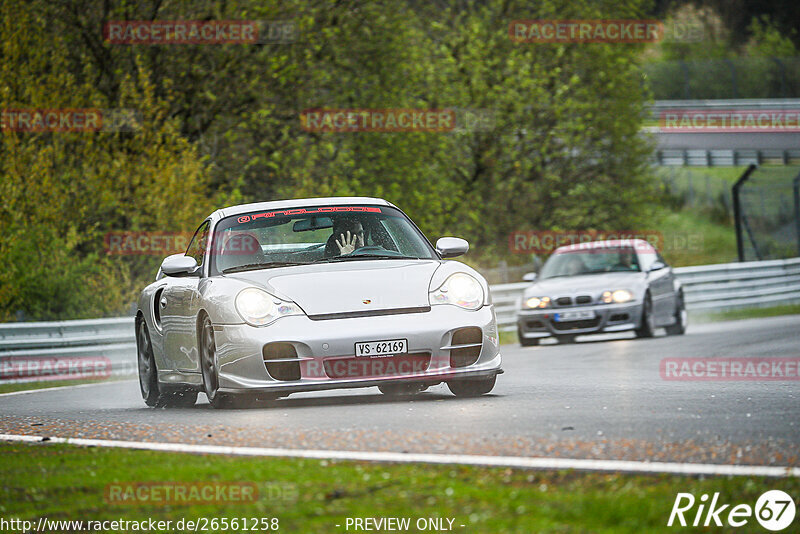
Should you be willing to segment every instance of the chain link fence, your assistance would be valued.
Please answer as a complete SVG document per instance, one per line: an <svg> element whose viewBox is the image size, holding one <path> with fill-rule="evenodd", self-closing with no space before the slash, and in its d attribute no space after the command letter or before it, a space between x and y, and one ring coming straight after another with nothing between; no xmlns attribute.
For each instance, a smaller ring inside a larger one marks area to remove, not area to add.
<svg viewBox="0 0 800 534"><path fill-rule="evenodd" d="M800 255L800 206L798 200L798 183L800 179L800 167L762 167L750 166L733 187L734 210L737 234L737 242L740 261L747 261L790 258Z"/></svg>

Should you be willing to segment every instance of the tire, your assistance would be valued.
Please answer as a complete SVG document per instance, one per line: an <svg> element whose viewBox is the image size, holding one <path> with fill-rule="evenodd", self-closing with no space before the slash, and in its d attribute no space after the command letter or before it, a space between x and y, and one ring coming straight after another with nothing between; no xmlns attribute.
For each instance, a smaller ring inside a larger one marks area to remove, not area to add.
<svg viewBox="0 0 800 534"><path fill-rule="evenodd" d="M518 333L518 338L519 342L522 347L534 346L538 346L540 342L540 338L524 338L518 329L517 335Z"/></svg>
<svg viewBox="0 0 800 534"><path fill-rule="evenodd" d="M666 327L666 331L667 335L684 335L688 324L688 315L685 308L684 297L683 292L679 292L677 299L677 304L675 312L675 323Z"/></svg>
<svg viewBox="0 0 800 534"><path fill-rule="evenodd" d="M635 332L636 336L642 338L651 338L654 336L655 326L652 307L652 300L650 295L648 292L645 296L640 326Z"/></svg>
<svg viewBox="0 0 800 534"><path fill-rule="evenodd" d="M245 408L253 404L253 398L247 395L235 395L219 391L219 385L218 364L212 323L209 318L205 316L201 327L199 344L200 350L201 370L204 390L212 407L216 409L224 409Z"/></svg>
<svg viewBox="0 0 800 534"><path fill-rule="evenodd" d="M570 344L575 343L575 340L576 336L574 335L558 335L560 336L556 336L559 343L560 344Z"/></svg>
<svg viewBox="0 0 800 534"><path fill-rule="evenodd" d="M416 383L388 383L377 386L382 394L389 396L404 397L410 397L418 394L428 388L425 385Z"/></svg>
<svg viewBox="0 0 800 534"><path fill-rule="evenodd" d="M144 402L151 407L192 407L196 402L198 392L188 389L179 389L167 392L158 381L158 372L155 361L148 329L145 320L137 321L136 335L137 345L137 361L140 389Z"/></svg>
<svg viewBox="0 0 800 534"><path fill-rule="evenodd" d="M458 397L477 397L489 393L495 385L496 381L496 374L493 377L475 380L456 380L447 382L447 386L454 395Z"/></svg>

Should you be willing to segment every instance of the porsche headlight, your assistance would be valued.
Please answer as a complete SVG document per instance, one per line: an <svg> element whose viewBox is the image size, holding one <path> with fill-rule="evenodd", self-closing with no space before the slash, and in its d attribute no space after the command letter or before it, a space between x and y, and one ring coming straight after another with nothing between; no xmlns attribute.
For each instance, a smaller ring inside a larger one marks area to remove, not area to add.
<svg viewBox="0 0 800 534"><path fill-rule="evenodd" d="M248 288L240 291L235 300L235 304L237 311L244 321L253 326L263 326L271 323L281 317L291 315L303 315L302 311L295 303L284 301L262 290L255 288Z"/></svg>
<svg viewBox="0 0 800 534"><path fill-rule="evenodd" d="M549 297L530 297L524 302L524 306L531 309L540 308L545 308L550 306L551 300Z"/></svg>
<svg viewBox="0 0 800 534"><path fill-rule="evenodd" d="M602 301L605 303L624 303L629 301L633 299L633 295L631 291L624 289L620 289L613 291L607 291L603 292L602 297Z"/></svg>
<svg viewBox="0 0 800 534"><path fill-rule="evenodd" d="M443 284L437 289L429 294L429 298L431 305L442 304L450 304L458 306L465 309L474 310L478 309L483 305L484 297L484 292L480 283L473 277L465 273L455 273L447 278Z"/></svg>

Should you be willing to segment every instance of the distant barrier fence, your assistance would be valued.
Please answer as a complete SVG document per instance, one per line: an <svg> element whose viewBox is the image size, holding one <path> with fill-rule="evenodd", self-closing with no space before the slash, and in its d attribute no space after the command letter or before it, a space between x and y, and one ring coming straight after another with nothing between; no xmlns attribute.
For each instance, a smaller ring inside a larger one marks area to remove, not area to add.
<svg viewBox="0 0 800 534"><path fill-rule="evenodd" d="M69 378L69 375L58 374L58 362L88 361L105 365L104 372L108 375L130 375L136 373L136 347L133 317L53 322L0 323L0 381L40 380ZM800 257L794 259L684 267L675 269L676 275L683 284L687 308L691 311L719 311L750 307L759 307L800 302ZM514 330L516 312L524 289L529 282L494 285L490 287L500 329L504 331ZM19 362L29 362L22 367ZM33 367L30 362L38 362Z"/></svg>

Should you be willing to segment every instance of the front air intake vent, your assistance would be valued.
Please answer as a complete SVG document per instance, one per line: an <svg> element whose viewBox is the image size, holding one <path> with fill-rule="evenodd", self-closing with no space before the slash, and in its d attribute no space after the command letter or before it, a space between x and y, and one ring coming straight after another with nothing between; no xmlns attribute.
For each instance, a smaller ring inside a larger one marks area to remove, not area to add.
<svg viewBox="0 0 800 534"><path fill-rule="evenodd" d="M262 352L266 369L270 376L276 380L285 381L294 381L300 379L300 367L295 348L291 343L281 342L275 342L264 345ZM289 361L277 361L275 360L291 360Z"/></svg>
<svg viewBox="0 0 800 534"><path fill-rule="evenodd" d="M450 366L455 368L458 367L465 367L474 364L477 360L481 352L483 335L481 329L477 327L470 327L457 330L453 333L451 344L452 347L466 346L459 348L454 348L450 349Z"/></svg>

